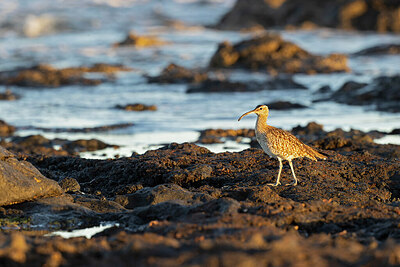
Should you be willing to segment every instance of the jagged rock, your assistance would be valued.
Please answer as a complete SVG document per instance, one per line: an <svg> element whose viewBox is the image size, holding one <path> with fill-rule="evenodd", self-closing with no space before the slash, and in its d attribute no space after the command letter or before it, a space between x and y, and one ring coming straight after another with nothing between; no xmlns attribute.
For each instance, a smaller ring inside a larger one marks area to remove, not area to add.
<svg viewBox="0 0 400 267"><path fill-rule="evenodd" d="M73 67L61 69L57 69L49 65L40 64L29 68L24 68L0 72L0 84L11 85L15 85L25 87L57 87L65 85L72 85L76 84L85 85L97 85L103 82L105 79L89 79L84 77L84 74L88 72L97 72L109 74L119 71L128 71L132 69L120 65L96 64L90 67Z"/></svg>
<svg viewBox="0 0 400 267"><path fill-rule="evenodd" d="M155 37L147 36L140 36L133 33L129 33L123 41L115 43L113 47L126 46L135 46L139 47L154 46L164 45L168 43Z"/></svg>
<svg viewBox="0 0 400 267"><path fill-rule="evenodd" d="M157 110L157 106L153 105L148 105L137 103L133 104L128 104L123 106L121 105L117 105L115 108L124 110L129 111L155 111Z"/></svg>
<svg viewBox="0 0 400 267"><path fill-rule="evenodd" d="M266 104L270 109L277 110L284 110L299 109L303 109L308 107L306 106L301 104L289 102L290 101L276 101L278 102L274 102Z"/></svg>
<svg viewBox="0 0 400 267"><path fill-rule="evenodd" d="M4 93L0 93L0 100L11 101L19 99L21 97L18 95L13 93L11 90L7 89Z"/></svg>
<svg viewBox="0 0 400 267"><path fill-rule="evenodd" d="M119 146L111 145L107 144L97 139L93 139L87 140L79 139L81 140L70 141L64 142L66 143L62 145L62 148L72 154L75 152L95 151L98 150L104 149L110 147L117 147Z"/></svg>
<svg viewBox="0 0 400 267"><path fill-rule="evenodd" d="M208 79L208 74L204 72L188 69L178 65L172 63L165 67L162 71L159 76L151 77L147 77L149 83L162 83L166 84L173 83L198 83Z"/></svg>
<svg viewBox="0 0 400 267"><path fill-rule="evenodd" d="M51 132L60 133L65 132L76 133L80 133L101 132L105 132L120 129L126 128L130 127L134 125L133 123L121 123L117 124L107 125L93 127L75 128L53 128L33 127L30 126L26 127L21 127L21 129L28 130L28 129L39 130L45 132Z"/></svg>
<svg viewBox="0 0 400 267"><path fill-rule="evenodd" d="M255 137L255 131L252 129L236 129L238 130L230 129L205 129L207 130L200 131L200 136L197 142L197 143L206 144L219 143L223 143L222 139L226 139L240 141L242 137L246 137L253 138Z"/></svg>
<svg viewBox="0 0 400 267"><path fill-rule="evenodd" d="M119 195L118 198L119 200L123 199L124 201L120 204L127 208L133 208L142 206L155 205L167 201L174 201L180 204L185 205L190 205L202 203L208 201L213 198L207 194L201 193L194 193L187 190L175 184L162 184L154 187L147 187L137 191L131 194L124 195L123 197Z"/></svg>
<svg viewBox="0 0 400 267"><path fill-rule="evenodd" d="M13 126L6 123L5 121L1 120L0 121L0 136L9 136L13 134L15 132L16 128Z"/></svg>
<svg viewBox="0 0 400 267"><path fill-rule="evenodd" d="M337 91L332 94L331 97L334 101L351 105L374 105L377 110L392 112L400 112L400 75L395 76L383 76L374 79L371 84L352 82L347 82Z"/></svg>
<svg viewBox="0 0 400 267"><path fill-rule="evenodd" d="M2 147L0 147L0 206L10 205L27 201L31 201L35 199L56 196L61 194L62 190L56 182L45 177L30 163L22 160L20 161L11 153Z"/></svg>
<svg viewBox="0 0 400 267"><path fill-rule="evenodd" d="M119 147L115 145L110 145L96 139L85 140L81 139L79 140L53 139L49 139L44 137L40 135L31 135L29 136L21 137L17 136L13 137L9 142L2 141L1 145L14 152L26 154L58 155L60 156L71 155L78 155L79 152L93 151L103 149L109 147ZM55 146L59 146L61 148L56 149Z"/></svg>
<svg viewBox="0 0 400 267"><path fill-rule="evenodd" d="M391 0L345 0L341 1L331 0L323 1L313 0L309 1L295 0L253 0L250 6L246 0L237 0L233 8L226 14L222 18L216 25L217 29L230 30L236 30L250 28L257 26L268 29L274 27L294 27L298 28L322 27L329 27L350 30L360 30L386 32L400 32L400 20L398 14L400 7L400 2Z"/></svg>
<svg viewBox="0 0 400 267"><path fill-rule="evenodd" d="M64 191L68 193L69 192L75 192L80 191L80 187L81 188L77 180L73 178L67 177L66 177L59 181L59 184Z"/></svg>
<svg viewBox="0 0 400 267"><path fill-rule="evenodd" d="M265 90L270 90L301 89L307 89L305 86L296 82L290 77L277 77L267 81L263 83L255 82L235 82L224 80L220 80L208 79L197 84L190 85L186 92L189 93L214 93L237 92L251 92Z"/></svg>
<svg viewBox="0 0 400 267"><path fill-rule="evenodd" d="M263 89L261 86L257 86L257 84L252 83L234 82L223 80L213 80L209 79L198 84L192 85L187 89L186 93L217 93L236 92L240 92L259 91Z"/></svg>
<svg viewBox="0 0 400 267"><path fill-rule="evenodd" d="M299 83L294 81L292 77L280 76L274 78L269 80L263 85L266 90L270 90L295 89L303 90L309 89L303 85Z"/></svg>
<svg viewBox="0 0 400 267"><path fill-rule="evenodd" d="M400 44L383 44L385 45L380 45L372 47L367 48L359 51L353 54L359 56L370 55L395 54L400 54Z"/></svg>
<svg viewBox="0 0 400 267"><path fill-rule="evenodd" d="M209 64L211 68L243 68L253 70L264 70L273 73L325 73L349 71L347 64L347 59L345 55L337 54L332 54L325 57L314 55L294 44L284 40L277 34L268 33L264 35L240 42L234 45L228 42L224 42L220 44L216 52L213 56Z"/></svg>

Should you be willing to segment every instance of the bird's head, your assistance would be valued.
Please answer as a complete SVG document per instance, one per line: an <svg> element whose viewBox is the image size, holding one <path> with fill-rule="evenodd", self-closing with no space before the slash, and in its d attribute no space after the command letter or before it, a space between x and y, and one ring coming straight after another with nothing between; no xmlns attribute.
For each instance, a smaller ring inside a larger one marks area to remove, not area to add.
<svg viewBox="0 0 400 267"><path fill-rule="evenodd" d="M268 106L264 105L258 105L256 108L243 114L238 120L239 121L245 116L246 116L253 113L256 114L258 115L256 116L268 116L269 112Z"/></svg>

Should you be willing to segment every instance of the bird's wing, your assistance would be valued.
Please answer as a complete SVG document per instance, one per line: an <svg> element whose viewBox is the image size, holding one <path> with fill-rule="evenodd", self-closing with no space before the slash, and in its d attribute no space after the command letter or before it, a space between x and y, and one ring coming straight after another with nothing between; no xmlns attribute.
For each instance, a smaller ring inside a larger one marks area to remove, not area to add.
<svg viewBox="0 0 400 267"><path fill-rule="evenodd" d="M273 138L269 138L270 149L276 154L281 156L282 158L286 159L290 157L294 158L301 157L308 157L315 160L315 157L311 154L309 150L314 150L302 142L296 137L292 134L284 130L270 126L270 132L267 134Z"/></svg>

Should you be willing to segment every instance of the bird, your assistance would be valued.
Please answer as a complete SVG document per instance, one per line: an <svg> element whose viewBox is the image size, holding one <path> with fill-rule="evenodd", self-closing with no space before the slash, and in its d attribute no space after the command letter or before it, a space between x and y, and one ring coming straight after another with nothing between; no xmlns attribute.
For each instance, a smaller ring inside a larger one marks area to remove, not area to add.
<svg viewBox="0 0 400 267"><path fill-rule="evenodd" d="M269 108L265 105L258 105L256 108L243 114L238 120L239 121L245 116L252 114L257 114L257 119L255 128L256 138L257 140L266 154L273 158L279 159L279 170L277 179L275 183L269 183L268 185L276 186L281 185L280 178L283 165L282 161L287 160L289 164L294 178L293 183L286 185L291 185L295 186L299 183L294 171L292 160L298 158L306 157L316 162L318 158L321 159L326 160L326 156L321 154L311 147L305 144L292 134L284 130L268 125L267 121L269 113Z"/></svg>

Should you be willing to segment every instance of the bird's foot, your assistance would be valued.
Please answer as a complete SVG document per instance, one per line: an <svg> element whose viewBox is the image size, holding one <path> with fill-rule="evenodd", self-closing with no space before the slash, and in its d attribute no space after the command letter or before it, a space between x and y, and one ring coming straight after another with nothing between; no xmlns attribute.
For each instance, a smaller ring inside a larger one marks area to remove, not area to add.
<svg viewBox="0 0 400 267"><path fill-rule="evenodd" d="M293 181L292 183L285 184L285 186L296 186L297 185L297 181Z"/></svg>
<svg viewBox="0 0 400 267"><path fill-rule="evenodd" d="M282 184L279 182L275 182L277 183L268 183L267 185L273 186L277 186Z"/></svg>

